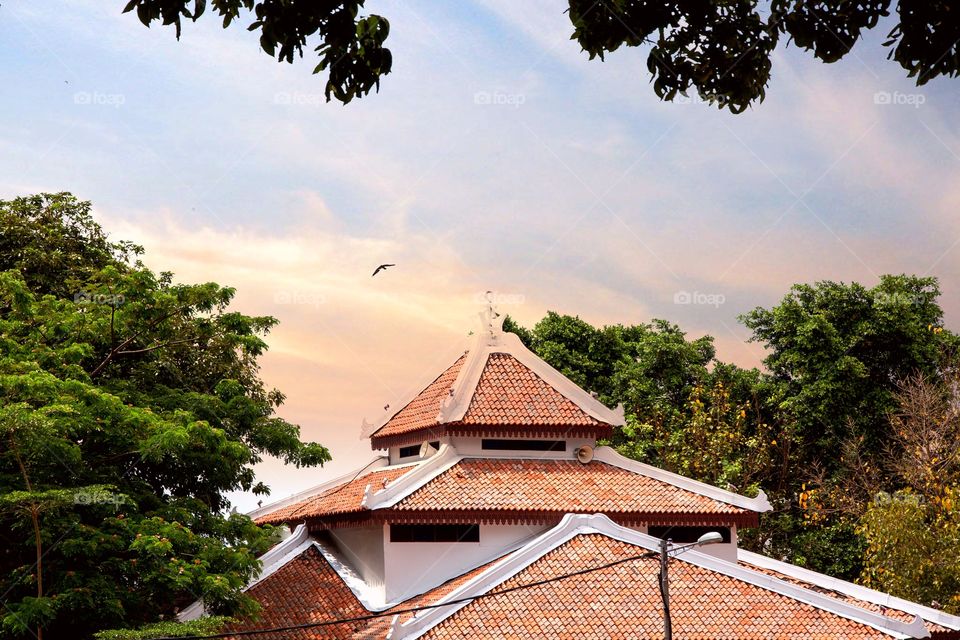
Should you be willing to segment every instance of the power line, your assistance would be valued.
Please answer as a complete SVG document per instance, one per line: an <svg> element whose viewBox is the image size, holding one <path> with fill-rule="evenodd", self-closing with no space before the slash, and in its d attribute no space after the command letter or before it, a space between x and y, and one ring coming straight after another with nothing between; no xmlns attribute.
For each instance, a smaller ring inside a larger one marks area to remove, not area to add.
<svg viewBox="0 0 960 640"><path fill-rule="evenodd" d="M637 560L659 557L661 552L648 552L643 554L627 557L601 565L584 569L537 581L476 595L443 602L402 609L397 609L348 618L336 619L278 627L219 633L206 635L168 636L156 638L153 640L200 640L246 636L292 631L374 620L380 618L406 614L477 601L543 585L595 572Z"/></svg>

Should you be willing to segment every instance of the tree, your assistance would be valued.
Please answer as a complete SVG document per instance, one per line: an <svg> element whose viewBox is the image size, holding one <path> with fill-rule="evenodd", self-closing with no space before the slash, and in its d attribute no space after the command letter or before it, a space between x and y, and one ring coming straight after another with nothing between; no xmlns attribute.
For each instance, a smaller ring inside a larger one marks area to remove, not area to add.
<svg viewBox="0 0 960 640"><path fill-rule="evenodd" d="M256 558L274 543L274 531L229 510L228 491L269 492L255 477L252 466L267 454L299 466L314 466L329 460L329 452L318 444L300 442L298 427L274 415L284 396L263 386L256 361L266 348L263 337L276 322L273 318L245 316L229 309L234 290L212 283L189 285L175 283L171 273L155 274L139 262L129 262L89 216L89 205L64 194L44 195L0 203L0 212L17 232L15 246L28 248L27 254L0 255L0 264L26 264L0 273L0 553L0 590L8 595L0 620L0 637L25 638L32 634L84 638L101 629L134 627L170 616L176 608L201 597L212 613L250 613L255 605L241 590L260 568ZM50 247L71 247L69 252L44 251Z"/></svg>
<svg viewBox="0 0 960 640"><path fill-rule="evenodd" d="M694 89L702 98L737 114L764 97L771 73L773 52L783 35L824 63L836 62L848 53L866 30L873 29L891 14L891 0L860 2L792 0L729 0L653 2L642 0L570 0L567 7L575 39L591 59L600 58L622 47L649 46L647 65L656 95L667 101ZM312 40L320 59L313 73L327 72L326 95L345 103L369 93L392 68L391 52L383 46L390 30L388 20L376 14L362 16L363 0L333 3L313 0L213 0L212 5L227 28L243 14L253 14L248 30L259 32L261 50L280 61L292 62ZM948 0L898 0L885 45L890 55L919 86L938 76L956 76L960 68L960 23L955 18L956 6ZM195 21L205 13L206 0L128 0L124 12L135 11L145 26L155 21L174 26L179 39L184 19Z"/></svg>
<svg viewBox="0 0 960 640"><path fill-rule="evenodd" d="M753 332L753 340L762 342L770 352L764 361L774 391L771 396L782 421L790 427L792 486L781 507L791 515L782 518L771 548L792 561L838 577L854 579L860 576L865 539L857 531L859 511L878 489L889 488L887 476L875 475L865 482L864 469L878 470L889 443L888 416L896 407L897 382L915 373L936 374L943 351L953 349L958 337L942 328L942 311L937 301L940 293L936 278L884 275L874 288L826 281L810 285L797 285L772 309L758 308L740 318Z"/></svg>
<svg viewBox="0 0 960 640"><path fill-rule="evenodd" d="M960 435L960 374L955 356L947 356L936 376L912 375L901 383L896 394L898 407L890 419L890 444L884 466L889 478L890 491L878 491L861 515L858 529L867 542L862 580L865 584L915 601L942 607L952 613L960 612L960 557L956 550L960 535L960 453L957 446Z"/></svg>

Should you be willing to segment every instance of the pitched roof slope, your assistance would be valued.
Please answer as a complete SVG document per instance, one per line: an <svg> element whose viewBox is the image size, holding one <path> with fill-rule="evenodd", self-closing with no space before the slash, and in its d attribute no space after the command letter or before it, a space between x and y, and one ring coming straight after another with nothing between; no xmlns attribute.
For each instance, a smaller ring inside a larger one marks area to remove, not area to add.
<svg viewBox="0 0 960 640"><path fill-rule="evenodd" d="M399 512L428 511L466 511L481 515L485 512L534 512L554 515L558 518L567 513L605 513L614 517L618 514L632 514L644 522L700 522L715 524L719 521L756 521L755 513L669 484L665 482L597 461L585 464L570 460L465 458L396 504L393 509Z"/></svg>
<svg viewBox="0 0 960 640"><path fill-rule="evenodd" d="M305 500L279 508L256 519L257 524L270 524L302 522L307 519L325 516L360 513L366 510L363 503L366 487L370 486L372 492L383 488L385 484L412 470L413 466L403 466L371 471Z"/></svg>
<svg viewBox="0 0 960 640"><path fill-rule="evenodd" d="M391 417L371 437L375 447L391 446L405 442L404 436L432 429L446 428L463 430L478 427L556 427L565 431L577 428L593 428L606 432L610 426L589 414L512 355L505 353L491 353L487 358L463 418L442 423L440 417L444 402L453 395L454 385L468 356L462 356L414 398Z"/></svg>
<svg viewBox="0 0 960 640"><path fill-rule="evenodd" d="M652 558L634 561L587 574L470 603L429 630L421 637L435 639L506 637L520 640L553 637L585 639L616 638L663 638L662 604L656 581L660 560ZM886 639L891 636L865 624L836 615L800 601L682 561L682 557L670 564L671 604L674 638L683 639L799 640L844 638L849 640ZM637 547L602 535L592 534L575 536L490 592L551 578L639 554Z"/></svg>

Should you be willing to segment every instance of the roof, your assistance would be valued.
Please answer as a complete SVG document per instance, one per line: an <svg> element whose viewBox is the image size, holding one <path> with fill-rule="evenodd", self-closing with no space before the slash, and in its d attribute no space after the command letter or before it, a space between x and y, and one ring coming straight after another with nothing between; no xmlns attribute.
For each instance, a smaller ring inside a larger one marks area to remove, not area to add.
<svg viewBox="0 0 960 640"><path fill-rule="evenodd" d="M507 637L516 638L662 638L662 605L657 586L658 558L643 557L660 543L657 539L620 527L601 515L570 515L559 525L514 551L465 573L421 595L395 605L372 619L259 636L268 640L329 638L346 639L382 639ZM858 640L928 636L922 621L907 614L885 615L693 550L670 559L671 610L675 637L700 639L839 638ZM237 622L226 631L241 631L376 615L356 595L321 543L308 537L302 526L272 560L264 560L264 575L247 590L262 606L261 619ZM408 608L442 604L414 615L402 612ZM497 595L501 591L556 578L551 582ZM592 570L565 578L569 573ZM619 564L594 570L615 561Z"/></svg>
<svg viewBox="0 0 960 640"><path fill-rule="evenodd" d="M389 482L398 478L413 469L414 465L407 464L368 472L357 475L342 483L329 488L314 496L279 508L254 517L258 524L272 524L301 522L307 519L322 516L343 515L361 513L367 510L363 504L365 490L369 487L373 490L381 489Z"/></svg>
<svg viewBox="0 0 960 640"><path fill-rule="evenodd" d="M481 333L474 347L459 358L423 389L385 414L378 422L365 429L374 449L418 442L447 433L484 433L502 435L523 435L531 432L608 437L614 426L623 425L623 411L609 409L526 348L515 334L502 332L499 326L492 325L489 331Z"/></svg>
<svg viewBox="0 0 960 640"><path fill-rule="evenodd" d="M586 464L567 459L467 457L459 455L451 445L443 445L439 453L421 462L374 470L319 494L270 512L262 509L256 522L296 524L307 521L316 529L373 520L387 522L503 522L556 523L566 513L606 513L621 523L672 524L676 523L751 526L757 525L757 514L770 508L765 496L747 498L624 458L608 447L597 448L594 461Z"/></svg>
<svg viewBox="0 0 960 640"><path fill-rule="evenodd" d="M751 512L603 462L584 464L573 460L465 458L392 507L397 512L463 511L477 514L518 512L554 514L557 521L566 513L584 513L629 514L642 521L655 523L691 521L716 523L717 517L730 516L729 521L740 520Z"/></svg>
<svg viewBox="0 0 960 640"><path fill-rule="evenodd" d="M919 616L927 622L927 627L933 632L942 636L960 637L960 616L956 616L872 589L741 549L738 553L738 561L741 565L817 592L899 620L910 621L913 616Z"/></svg>

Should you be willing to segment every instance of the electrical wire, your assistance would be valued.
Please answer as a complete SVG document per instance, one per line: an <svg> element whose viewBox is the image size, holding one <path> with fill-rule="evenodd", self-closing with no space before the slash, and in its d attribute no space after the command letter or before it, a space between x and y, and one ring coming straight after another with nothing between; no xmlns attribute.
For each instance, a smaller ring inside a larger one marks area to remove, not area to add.
<svg viewBox="0 0 960 640"><path fill-rule="evenodd" d="M580 570L541 580L468 597L460 598L443 602L402 609L396 609L348 618L343 618L278 627L227 632L204 635L170 636L158 637L153 640L203 640L249 636L271 633L277 633L374 620L380 618L413 613L472 602L544 585L606 569L637 560L659 557L661 552L648 552L643 554L627 557L601 565Z"/></svg>

